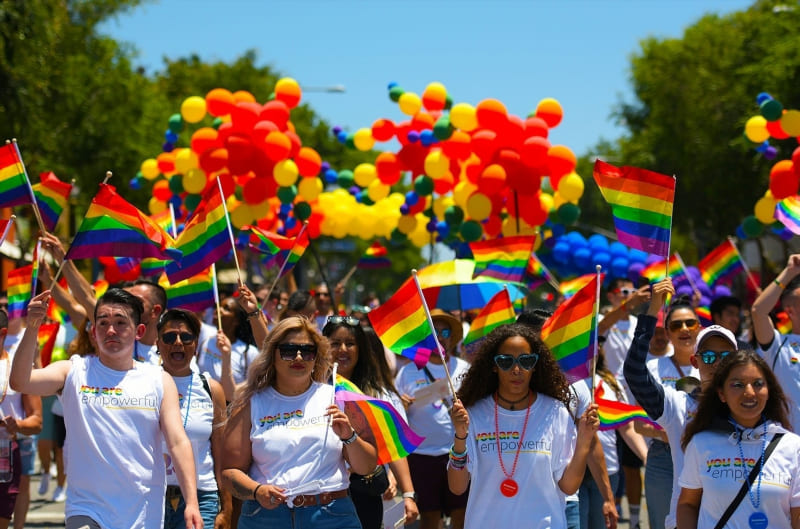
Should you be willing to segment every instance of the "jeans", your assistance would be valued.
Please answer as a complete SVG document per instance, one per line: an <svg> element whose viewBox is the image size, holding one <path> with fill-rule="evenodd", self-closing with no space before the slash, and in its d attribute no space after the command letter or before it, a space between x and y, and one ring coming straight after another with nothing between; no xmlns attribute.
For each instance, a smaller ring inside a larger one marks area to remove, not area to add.
<svg viewBox="0 0 800 529"><path fill-rule="evenodd" d="M580 529L605 529L605 518L603 514L603 507L604 499L599 488L588 471L578 491L579 499L580 523ZM620 476L619 472L609 475L609 479L612 491L616 489Z"/></svg>
<svg viewBox="0 0 800 529"><path fill-rule="evenodd" d="M217 491L204 491L198 490L197 492L200 514L203 520L204 528L213 529L216 516L219 512L219 496ZM164 529L185 529L185 523L184 518L185 502L181 495L176 509L173 509L169 498L165 503Z"/></svg>
<svg viewBox="0 0 800 529"><path fill-rule="evenodd" d="M665 520L669 512L671 502L673 481L673 468L669 444L656 440L650 446L647 457L644 483L650 529L665 529Z"/></svg>
<svg viewBox="0 0 800 529"><path fill-rule="evenodd" d="M566 501L565 513L567 522L567 529L580 529L580 510L578 501Z"/></svg>
<svg viewBox="0 0 800 529"><path fill-rule="evenodd" d="M266 527L273 529L281 528L292 529L362 529L350 496L334 500L325 505L310 505L290 509L285 503L280 504L277 508L269 510L264 508L254 500L248 500L243 503L238 523L238 529L262 529Z"/></svg>

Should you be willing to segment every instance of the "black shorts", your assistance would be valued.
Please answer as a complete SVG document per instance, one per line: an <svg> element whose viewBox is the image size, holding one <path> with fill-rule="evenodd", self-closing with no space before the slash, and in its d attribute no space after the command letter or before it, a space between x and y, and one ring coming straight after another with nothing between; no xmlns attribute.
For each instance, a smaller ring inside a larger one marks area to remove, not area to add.
<svg viewBox="0 0 800 529"><path fill-rule="evenodd" d="M449 458L449 454L437 456L418 455L411 453L407 459L414 489L417 495L417 505L420 513L425 512L443 512L448 515L453 509L466 509L469 489L462 495L455 495L449 489L447 477L447 466Z"/></svg>

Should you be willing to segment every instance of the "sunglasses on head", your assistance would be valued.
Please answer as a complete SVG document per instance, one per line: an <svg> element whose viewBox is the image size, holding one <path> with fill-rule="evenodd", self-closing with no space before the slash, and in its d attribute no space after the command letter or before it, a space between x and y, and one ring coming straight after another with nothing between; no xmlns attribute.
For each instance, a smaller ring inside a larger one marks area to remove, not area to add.
<svg viewBox="0 0 800 529"><path fill-rule="evenodd" d="M315 344L304 344L284 343L277 346L281 359L285 361L290 361L294 360L299 352L303 361L312 361L316 358L317 348Z"/></svg>
<svg viewBox="0 0 800 529"><path fill-rule="evenodd" d="M539 358L539 354L534 353L530 354L524 354L514 358L512 355L504 354L499 354L494 357L494 363L500 370L507 371L512 370L516 363L522 370L529 371L533 369L537 363Z"/></svg>
<svg viewBox="0 0 800 529"><path fill-rule="evenodd" d="M196 338L193 334L186 332L182 332L172 331L163 333L161 339L165 344L170 345L174 344L179 337L182 344L189 344L194 342Z"/></svg>
<svg viewBox="0 0 800 529"><path fill-rule="evenodd" d="M718 352L716 351L706 350L701 352L697 352L696 356L700 357L703 363L707 365L712 365L718 361L723 359L732 353L729 351L724 351Z"/></svg>
<svg viewBox="0 0 800 529"><path fill-rule="evenodd" d="M355 327L360 325L359 319L351 316L329 316L326 321L326 325L329 324L344 324Z"/></svg>
<svg viewBox="0 0 800 529"><path fill-rule="evenodd" d="M668 329L673 332L680 331L684 326L690 331L695 330L699 325L699 321L696 319L687 319L685 320L676 320L670 321L668 325Z"/></svg>

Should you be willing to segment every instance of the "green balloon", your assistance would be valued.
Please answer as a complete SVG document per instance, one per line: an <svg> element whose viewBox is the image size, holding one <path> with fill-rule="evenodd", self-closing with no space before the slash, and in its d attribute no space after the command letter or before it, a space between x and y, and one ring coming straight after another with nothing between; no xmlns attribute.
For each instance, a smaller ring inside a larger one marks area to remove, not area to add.
<svg viewBox="0 0 800 529"><path fill-rule="evenodd" d="M354 182L354 176L352 171L347 169L339 171L337 178L337 182L340 187L344 189L348 189L353 186Z"/></svg>
<svg viewBox="0 0 800 529"><path fill-rule="evenodd" d="M453 104L453 100L449 93L446 96L444 109L446 110L450 110L452 108Z"/></svg>
<svg viewBox="0 0 800 529"><path fill-rule="evenodd" d="M441 116L436 122L433 127L433 136L440 140L445 140L451 137L454 130L451 124L448 116Z"/></svg>
<svg viewBox="0 0 800 529"><path fill-rule="evenodd" d="M184 191L182 183L183 176L180 174L173 174L169 179L169 184L168 184L170 191L177 195Z"/></svg>
<svg viewBox="0 0 800 529"><path fill-rule="evenodd" d="M760 105L760 112L763 117L768 121L775 121L781 118L783 113L783 108L782 104L778 101L774 99L769 100L765 101Z"/></svg>
<svg viewBox="0 0 800 529"><path fill-rule="evenodd" d="M407 235L402 232L396 228L391 232L390 239L392 243L401 244L407 241Z"/></svg>
<svg viewBox="0 0 800 529"><path fill-rule="evenodd" d="M279 188L276 194L282 204L291 204L297 196L297 187L293 185L291 186L283 187L279 187Z"/></svg>
<svg viewBox="0 0 800 529"><path fill-rule="evenodd" d="M311 205L307 202L303 201L304 202L299 202L294 205L294 214L297 219L304 221L311 217L312 210Z"/></svg>
<svg viewBox="0 0 800 529"><path fill-rule="evenodd" d="M745 217L742 223L742 229L747 236L753 238L760 236L764 229L764 225L753 215Z"/></svg>
<svg viewBox="0 0 800 529"><path fill-rule="evenodd" d="M448 207L445 211L444 217L447 224L452 227L457 227L463 222L464 216L464 212L459 206L453 205Z"/></svg>
<svg viewBox="0 0 800 529"><path fill-rule="evenodd" d="M237 185L234 190L234 194L235 198L239 201L243 201L243 187L239 185Z"/></svg>
<svg viewBox="0 0 800 529"><path fill-rule="evenodd" d="M459 231L463 239L468 242L473 242L479 240L483 233L482 226L477 222L473 220L468 220L461 225Z"/></svg>
<svg viewBox="0 0 800 529"><path fill-rule="evenodd" d="M389 95L390 99L394 102L398 102L401 95L406 92L400 87L398 86L394 86L396 87L392 87L389 91Z"/></svg>
<svg viewBox="0 0 800 529"><path fill-rule="evenodd" d="M270 93L267 98L267 101L271 101L275 99L275 93L274 91Z"/></svg>
<svg viewBox="0 0 800 529"><path fill-rule="evenodd" d="M414 190L421 196L426 196L432 194L434 189L434 184L433 179L425 175L420 175L414 182Z"/></svg>
<svg viewBox="0 0 800 529"><path fill-rule="evenodd" d="M223 122L222 118L218 117L217 117L213 120L212 124L212 128L215 128L213 129L218 130L219 128L223 123Z"/></svg>
<svg viewBox="0 0 800 529"><path fill-rule="evenodd" d="M361 203L368 206L374 205L375 203L365 192L363 196L360 200Z"/></svg>
<svg viewBox="0 0 800 529"><path fill-rule="evenodd" d="M354 137L354 133L348 133L346 137L345 144L349 149L355 149Z"/></svg>
<svg viewBox="0 0 800 529"><path fill-rule="evenodd" d="M580 215L580 209L577 205L570 203L566 203L561 205L558 209L558 216L561 222L566 225L571 225L575 223L578 219Z"/></svg>
<svg viewBox="0 0 800 529"><path fill-rule="evenodd" d="M202 200L202 195L198 194L190 194L185 197L184 202L185 207L189 211L194 211Z"/></svg>
<svg viewBox="0 0 800 529"><path fill-rule="evenodd" d="M177 113L170 116L168 120L168 127L170 131L177 134L181 132L184 124L182 116L178 113Z"/></svg>

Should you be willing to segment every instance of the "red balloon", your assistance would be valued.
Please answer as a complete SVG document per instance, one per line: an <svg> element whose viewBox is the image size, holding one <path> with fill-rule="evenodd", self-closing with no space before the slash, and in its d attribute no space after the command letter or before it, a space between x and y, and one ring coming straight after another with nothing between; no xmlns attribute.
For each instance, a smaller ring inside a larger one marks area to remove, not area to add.
<svg viewBox="0 0 800 529"><path fill-rule="evenodd" d="M278 100L273 100L264 104L258 116L260 120L272 121L281 130L285 130L290 116L290 109L286 104Z"/></svg>
<svg viewBox="0 0 800 529"><path fill-rule="evenodd" d="M228 151L223 148L218 148L205 151L199 157L199 166L208 174L218 171L226 167L228 160Z"/></svg>
<svg viewBox="0 0 800 529"><path fill-rule="evenodd" d="M401 172L400 162L395 154L391 152L382 152L376 157L375 166L378 179L383 183L387 185L394 185L400 180Z"/></svg>
<svg viewBox="0 0 800 529"><path fill-rule="evenodd" d="M542 207L539 194L534 194L524 195L522 194L518 195L517 200L520 216L529 226L539 226L543 224L547 221L548 213Z"/></svg>
<svg viewBox="0 0 800 529"><path fill-rule="evenodd" d="M228 173L223 173L217 176L217 178L221 183L221 186L223 190L223 194L226 198L234 195L236 187L236 183L233 177ZM217 181L211 181L210 184L218 187Z"/></svg>
<svg viewBox="0 0 800 529"><path fill-rule="evenodd" d="M224 140L234 132L233 124L230 122L224 122L217 128L218 138L221 146L224 142Z"/></svg>
<svg viewBox="0 0 800 529"><path fill-rule="evenodd" d="M269 133L265 139L264 146L264 151L271 160L278 161L285 159L288 157L292 147L292 141L285 133L274 131Z"/></svg>
<svg viewBox="0 0 800 529"><path fill-rule="evenodd" d="M190 142L192 151L199 155L210 149L221 147L222 143L219 139L219 134L217 130L209 127L204 127L195 131L192 135Z"/></svg>
<svg viewBox="0 0 800 529"><path fill-rule="evenodd" d="M301 147L294 159L294 160L298 168L298 171L301 176L314 176L318 175L321 169L321 158L317 151L309 147Z"/></svg>
<svg viewBox="0 0 800 529"><path fill-rule="evenodd" d="M312 210L312 213L308 220L307 231L311 239L317 239L321 234L321 224L324 219L324 215L320 212Z"/></svg>
<svg viewBox="0 0 800 529"><path fill-rule="evenodd" d="M418 142L416 143L409 143L403 146L397 154L397 157L401 164L403 169L404 170L412 172L412 175L424 174L424 163L425 157L428 153L428 149L424 147Z"/></svg>
<svg viewBox="0 0 800 529"><path fill-rule="evenodd" d="M434 179L433 178L434 186L434 190L437 194L442 195L446 194L453 190L454 184L454 178L452 173L448 172L443 175Z"/></svg>
<svg viewBox="0 0 800 529"><path fill-rule="evenodd" d="M476 116L479 128L490 128L497 131L505 127L508 120L506 107L503 103L495 99L486 99L476 104Z"/></svg>
<svg viewBox="0 0 800 529"><path fill-rule="evenodd" d="M498 164L489 164L483 171L478 179L477 186L479 191L489 196L497 195L499 193L506 187L506 171Z"/></svg>
<svg viewBox="0 0 800 529"><path fill-rule="evenodd" d="M477 185L479 179L484 167L484 164L478 161L466 163L465 169L465 173L468 181L475 185Z"/></svg>
<svg viewBox="0 0 800 529"><path fill-rule="evenodd" d="M504 148L519 149L524 141L524 125L520 117L509 115L506 124L498 133L497 141L500 146Z"/></svg>
<svg viewBox="0 0 800 529"><path fill-rule="evenodd" d="M247 174L252 168L252 159L256 149L249 137L244 135L232 134L226 141L226 147L228 151L228 167L232 174L237 175Z"/></svg>
<svg viewBox="0 0 800 529"><path fill-rule="evenodd" d="M471 152L471 139L469 134L460 130L454 130L450 138L441 142L442 152L452 160L466 160L469 156Z"/></svg>
<svg viewBox="0 0 800 529"><path fill-rule="evenodd" d="M777 139L786 139L790 137L783 129L781 124L781 120L779 119L775 121L767 121L766 128L772 138Z"/></svg>
<svg viewBox="0 0 800 529"><path fill-rule="evenodd" d="M488 238L494 238L498 236L502 231L502 220L499 215L490 215L483 223L483 230Z"/></svg>
<svg viewBox="0 0 800 529"><path fill-rule="evenodd" d="M780 200L787 197L797 195L800 182L794 168L794 163L790 160L781 160L774 165L770 172L770 190L775 199Z"/></svg>
<svg viewBox="0 0 800 529"><path fill-rule="evenodd" d="M794 168L795 173L800 177L800 146L793 151L793 152L791 160L792 160Z"/></svg>
<svg viewBox="0 0 800 529"><path fill-rule="evenodd" d="M259 119L259 113L262 108L260 104L252 102L240 102L235 105L231 111L231 121L234 131L241 133L250 134L254 126Z"/></svg>
<svg viewBox="0 0 800 529"><path fill-rule="evenodd" d="M421 111L416 113L412 118L410 125L411 130L421 131L426 130L432 129L435 122L434 118L431 114Z"/></svg>
<svg viewBox="0 0 800 529"><path fill-rule="evenodd" d="M546 122L541 118L536 116L532 116L525 119L524 125L525 137L527 138L535 136L547 138L549 133L549 128Z"/></svg>
<svg viewBox="0 0 800 529"><path fill-rule="evenodd" d="M391 140L395 134L396 128L394 124L391 120L382 118L375 121L372 126L372 135L375 140L383 142Z"/></svg>
<svg viewBox="0 0 800 529"><path fill-rule="evenodd" d="M537 136L531 136L524 141L520 151L521 160L527 167L534 168L545 168L547 165L547 154L551 146L549 141L545 137Z"/></svg>
<svg viewBox="0 0 800 529"><path fill-rule="evenodd" d="M556 145L551 147L548 151L547 161L549 172L551 179L558 179L562 176L574 171L576 166L577 160L573 152L568 147L561 145ZM554 190L556 188L554 183Z"/></svg>
<svg viewBox="0 0 800 529"><path fill-rule="evenodd" d="M285 135L290 139L290 151L288 157L292 158L296 157L299 151L302 146L302 142L299 136L295 132L291 130L286 130Z"/></svg>
<svg viewBox="0 0 800 529"><path fill-rule="evenodd" d="M493 130L481 129L473 133L471 143L473 152L482 160L490 160L497 148L496 142L497 134Z"/></svg>
<svg viewBox="0 0 800 529"><path fill-rule="evenodd" d="M256 123L253 128L252 137L254 142L259 143L264 142L264 141L269 133L275 131L279 131L279 128L272 121L266 120L261 120Z"/></svg>
<svg viewBox="0 0 800 529"><path fill-rule="evenodd" d="M233 95L229 90L222 88L216 88L208 92L205 98L207 111L211 115L217 117L223 116L230 113L236 101Z"/></svg>
<svg viewBox="0 0 800 529"><path fill-rule="evenodd" d="M266 182L267 178L251 178L243 187L243 198L246 203L255 205L265 201L270 197L269 191L269 187Z"/></svg>

